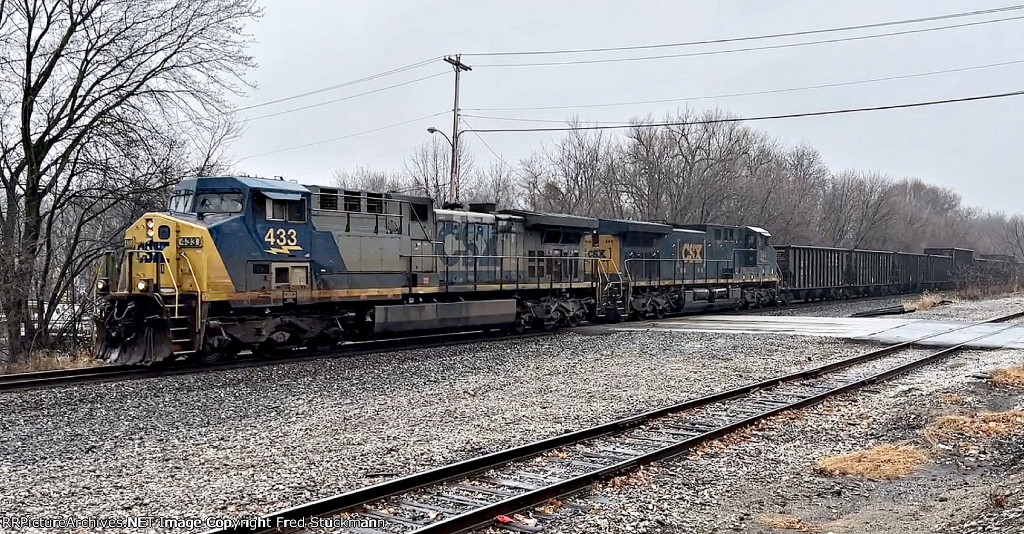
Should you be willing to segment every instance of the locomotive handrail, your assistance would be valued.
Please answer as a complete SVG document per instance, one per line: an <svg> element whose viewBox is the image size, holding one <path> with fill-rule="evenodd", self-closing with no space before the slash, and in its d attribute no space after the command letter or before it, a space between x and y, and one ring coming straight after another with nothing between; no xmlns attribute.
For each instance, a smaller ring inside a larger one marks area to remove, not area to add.
<svg viewBox="0 0 1024 534"><path fill-rule="evenodd" d="M171 264L162 250L126 250L126 254L123 261L128 262L127 283L129 293L133 293L134 286L132 283L132 267L131 256L142 253L158 253L163 259L164 264L169 265ZM172 268L168 268L167 273L171 280L174 291L175 313L178 313L180 304L179 300L180 292L174 276ZM155 270L155 278L154 283L158 293L159 291L159 283L160 275L159 262Z"/></svg>
<svg viewBox="0 0 1024 534"><path fill-rule="evenodd" d="M189 257L185 253L185 251L180 251L179 254L185 260L188 265L189 271L193 279L197 294L197 301L195 327L196 326L195 332L197 333L200 331L202 323L202 292Z"/></svg>
<svg viewBox="0 0 1024 534"><path fill-rule="evenodd" d="M458 255L446 254L400 254L400 258L409 258L410 268L409 273L416 272L411 269L412 260L416 258L466 260L474 259L472 284L475 289L481 282L477 281L479 270L478 260L482 259L493 260L498 260L495 265L489 266L485 272L492 272L498 274L493 282L498 283L499 287L515 284L516 289L523 285L535 286L539 288L544 284L553 289L556 282L549 272L542 276L536 274L533 278L526 276L526 281L517 274L522 271L520 260L545 262L549 260L558 260L584 265L586 261L592 264L599 259L586 256L532 256L510 255ZM583 269L578 281L573 278L572 270L565 280L557 283L568 283L571 290L573 284L593 284L596 269L591 269L590 273ZM516 280L506 282L502 275L505 259L516 259ZM459 284L451 284L450 279L451 270L449 263L444 261L445 291L450 291L450 286ZM586 280L587 273L592 279Z"/></svg>

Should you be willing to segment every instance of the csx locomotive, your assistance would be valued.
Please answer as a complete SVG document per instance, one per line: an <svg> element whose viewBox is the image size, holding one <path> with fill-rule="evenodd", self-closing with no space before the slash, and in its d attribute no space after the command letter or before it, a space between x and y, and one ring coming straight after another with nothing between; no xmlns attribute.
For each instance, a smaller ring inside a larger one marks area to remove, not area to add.
<svg viewBox="0 0 1024 534"><path fill-rule="evenodd" d="M471 205L469 210L436 209L431 198L303 185L283 180L242 177L198 177L184 179L175 187L166 213L148 213L127 230L119 269L97 281L103 304L99 309L97 358L108 362L145 364L186 357L211 362L249 350L266 353L287 353L298 348L327 349L348 340L418 331L547 328L587 321L616 321L631 317L660 317L675 311L774 304L794 298L831 298L874 292L919 289L949 282L938 256L932 273L912 280L884 260L853 257L849 251L803 247L772 248L769 233L761 228L710 224L680 225L494 209L492 205Z"/></svg>

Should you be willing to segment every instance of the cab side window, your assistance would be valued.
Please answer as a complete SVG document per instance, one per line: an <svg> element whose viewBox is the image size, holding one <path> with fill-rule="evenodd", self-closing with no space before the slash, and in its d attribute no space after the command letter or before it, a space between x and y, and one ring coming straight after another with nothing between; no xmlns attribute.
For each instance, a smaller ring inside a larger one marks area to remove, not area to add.
<svg viewBox="0 0 1024 534"><path fill-rule="evenodd" d="M302 223L306 222L306 204L304 199L298 200L279 200L266 198L266 219L272 221L280 221L294 223Z"/></svg>

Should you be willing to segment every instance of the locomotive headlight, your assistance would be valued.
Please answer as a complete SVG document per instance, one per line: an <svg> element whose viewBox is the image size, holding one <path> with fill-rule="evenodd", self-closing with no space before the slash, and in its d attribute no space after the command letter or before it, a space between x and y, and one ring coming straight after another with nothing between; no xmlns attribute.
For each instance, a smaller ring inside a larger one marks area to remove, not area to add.
<svg viewBox="0 0 1024 534"><path fill-rule="evenodd" d="M148 291L150 286L150 282L147 280L140 280L137 284L137 289L141 292L146 292Z"/></svg>
<svg viewBox="0 0 1024 534"><path fill-rule="evenodd" d="M148 229L153 229L155 225L154 220L152 219L146 219L146 225Z"/></svg>
<svg viewBox="0 0 1024 534"><path fill-rule="evenodd" d="M98 294L105 294L109 292L109 280L105 278L100 278L97 282L96 287Z"/></svg>
<svg viewBox="0 0 1024 534"><path fill-rule="evenodd" d="M151 238L154 237L154 230L151 228L147 230L147 236Z"/></svg>

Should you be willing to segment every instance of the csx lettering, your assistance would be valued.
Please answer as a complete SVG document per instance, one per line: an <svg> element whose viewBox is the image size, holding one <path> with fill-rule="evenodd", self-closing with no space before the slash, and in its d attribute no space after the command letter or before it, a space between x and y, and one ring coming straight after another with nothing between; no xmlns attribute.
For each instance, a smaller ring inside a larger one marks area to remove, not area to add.
<svg viewBox="0 0 1024 534"><path fill-rule="evenodd" d="M702 244L687 243L683 245L682 252L682 257L684 261L691 262L702 262L704 259L704 249Z"/></svg>
<svg viewBox="0 0 1024 534"><path fill-rule="evenodd" d="M168 247L170 243L168 242L160 242L149 241L139 244L136 250L147 251L162 251ZM145 253L146 252L137 255L138 261L143 264L154 263L164 263L164 254L156 254L151 252Z"/></svg>

